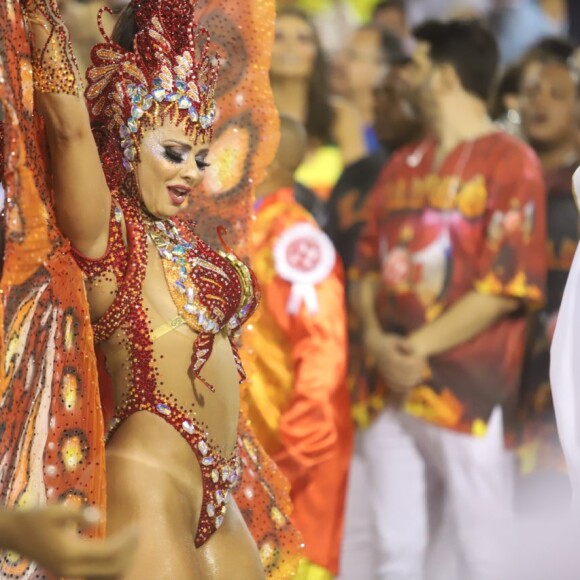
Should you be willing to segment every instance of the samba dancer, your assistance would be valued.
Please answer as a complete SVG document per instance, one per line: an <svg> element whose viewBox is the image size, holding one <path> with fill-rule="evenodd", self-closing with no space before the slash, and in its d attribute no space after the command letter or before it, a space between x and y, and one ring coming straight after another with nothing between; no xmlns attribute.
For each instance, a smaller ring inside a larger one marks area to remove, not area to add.
<svg viewBox="0 0 580 580"><path fill-rule="evenodd" d="M194 23L193 4L187 0L131 4L120 17L114 36L92 50L93 65L88 72L87 105L80 94L78 76L67 33L54 2L37 0L26 6L33 45L33 70L36 104L43 116L48 139L58 225L72 246L76 259L84 274L95 338L111 380L115 408L107 450L108 532L114 532L135 521L142 531L136 558L126 578L261 578L281 564L267 560L276 537L258 549L231 494L241 486L242 464L238 451L239 385L244 373L237 355L235 337L258 303L252 272L228 250L216 252L195 234L191 222L178 218L202 181L216 114L217 61L210 52L208 33ZM248 438L243 438L244 461L260 461L261 455ZM282 510L276 513L278 529L289 527ZM270 468L264 459L264 468L246 471L263 478ZM269 522L259 521L256 508L253 525L264 530ZM250 495L257 499L260 481ZM283 550L274 544L279 561Z"/></svg>

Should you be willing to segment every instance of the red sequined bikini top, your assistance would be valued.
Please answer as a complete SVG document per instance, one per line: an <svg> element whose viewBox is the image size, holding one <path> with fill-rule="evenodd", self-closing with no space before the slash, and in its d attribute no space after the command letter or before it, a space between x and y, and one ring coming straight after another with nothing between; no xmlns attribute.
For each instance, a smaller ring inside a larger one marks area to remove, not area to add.
<svg viewBox="0 0 580 580"><path fill-rule="evenodd" d="M177 219L155 220L145 215L135 203L119 196L113 204L108 250L102 259L92 260L76 254L76 260L89 280L106 272L114 272L119 289L110 308L93 326L96 343L106 340L118 329L122 322L130 320L132 307L141 303L142 288L147 266L147 239L153 241L160 255L170 293L180 314L166 325L173 328L185 323L198 334L192 351L191 373L213 391L213 387L199 374L212 353L215 336L222 332L230 338L241 380L245 378L234 337L255 310L259 301L258 284L251 270L228 249L216 252L195 234L192 223ZM127 243L123 240L122 223L124 217L127 230Z"/></svg>

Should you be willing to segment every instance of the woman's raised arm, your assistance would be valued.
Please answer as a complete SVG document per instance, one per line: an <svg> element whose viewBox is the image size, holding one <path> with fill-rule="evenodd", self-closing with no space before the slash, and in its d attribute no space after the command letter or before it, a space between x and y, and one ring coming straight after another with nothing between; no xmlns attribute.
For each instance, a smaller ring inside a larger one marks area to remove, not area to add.
<svg viewBox="0 0 580 580"><path fill-rule="evenodd" d="M81 253L93 258L101 257L107 249L111 197L91 130L88 111L84 99L77 65L73 54L68 32L63 23L55 0L29 0L25 7L32 45L33 74L36 103L45 121L50 153L50 164L54 179L55 201L57 220L62 232Z"/></svg>

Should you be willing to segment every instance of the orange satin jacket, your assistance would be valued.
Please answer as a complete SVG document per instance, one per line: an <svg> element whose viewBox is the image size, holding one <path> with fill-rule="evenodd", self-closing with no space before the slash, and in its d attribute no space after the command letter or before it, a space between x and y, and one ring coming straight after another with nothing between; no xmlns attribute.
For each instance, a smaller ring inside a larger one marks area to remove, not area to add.
<svg viewBox="0 0 580 580"><path fill-rule="evenodd" d="M295 200L291 188L280 190L258 202L253 238L252 266L262 288L262 303L251 323L245 339L249 355L249 415L258 438L290 481L294 523L303 534L308 560L337 574L342 535L346 485L352 447L353 432L346 381L347 344L344 284L342 265L332 248L332 269L325 279L314 286L318 310L315 314L303 304L294 315L288 309L293 284L278 274L275 264L274 249L281 236L295 226L306 223L317 227L312 217Z"/></svg>

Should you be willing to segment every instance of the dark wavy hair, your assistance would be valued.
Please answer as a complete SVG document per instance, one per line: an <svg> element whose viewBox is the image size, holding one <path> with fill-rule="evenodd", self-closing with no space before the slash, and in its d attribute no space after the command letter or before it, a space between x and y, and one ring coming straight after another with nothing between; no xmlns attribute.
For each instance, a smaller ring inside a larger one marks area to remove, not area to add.
<svg viewBox="0 0 580 580"><path fill-rule="evenodd" d="M308 135L326 144L333 142L333 127L335 119L335 114L331 102L331 92L329 78L329 67L317 31L309 17L304 11L294 7L284 7L277 12L277 19L286 16L293 16L308 24L312 32L316 48L316 55L311 76L309 80L307 110L307 115L305 125Z"/></svg>
<svg viewBox="0 0 580 580"><path fill-rule="evenodd" d="M115 42L128 51L133 51L133 40L138 31L137 25L135 21L134 11L132 3L130 3L123 8L119 12L111 38Z"/></svg>

